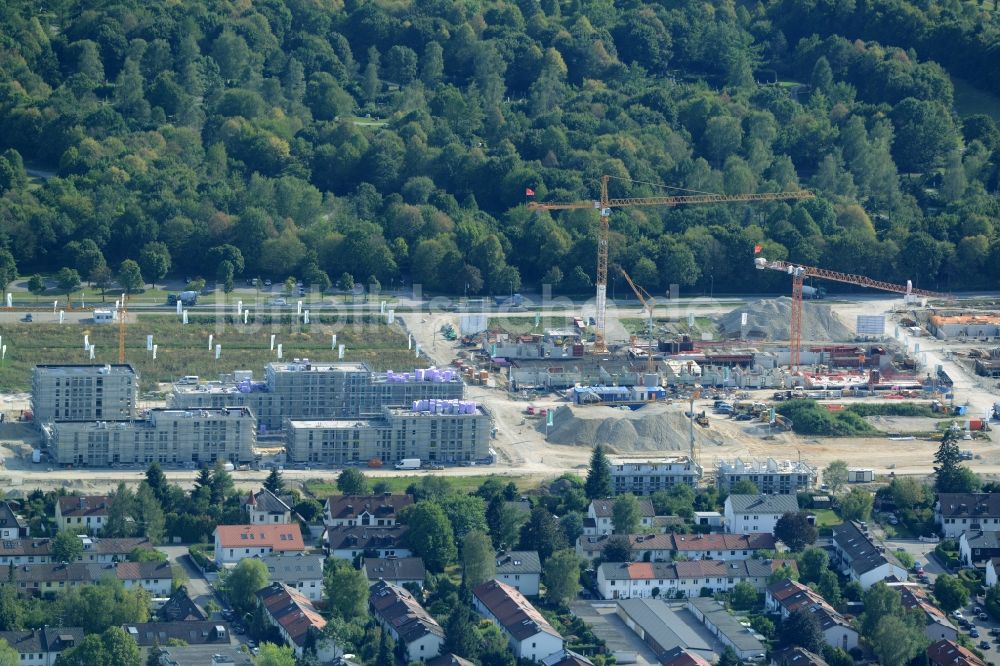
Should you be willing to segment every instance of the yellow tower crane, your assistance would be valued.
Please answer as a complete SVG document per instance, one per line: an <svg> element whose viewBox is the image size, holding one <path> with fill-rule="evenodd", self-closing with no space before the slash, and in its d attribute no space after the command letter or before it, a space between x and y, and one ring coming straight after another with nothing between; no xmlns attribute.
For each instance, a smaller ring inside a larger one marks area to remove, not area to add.
<svg viewBox="0 0 1000 666"><path fill-rule="evenodd" d="M609 217L613 208L644 206L670 206L762 202L786 200L800 200L813 198L813 194L806 190L766 193L730 195L703 193L692 195L625 198L610 198L608 192L609 175L603 175L601 179L600 200L562 203L554 202L528 202L528 208L538 210L595 209L600 210L600 222L597 252L595 338L593 350L598 353L606 352L606 300L609 232Z"/></svg>

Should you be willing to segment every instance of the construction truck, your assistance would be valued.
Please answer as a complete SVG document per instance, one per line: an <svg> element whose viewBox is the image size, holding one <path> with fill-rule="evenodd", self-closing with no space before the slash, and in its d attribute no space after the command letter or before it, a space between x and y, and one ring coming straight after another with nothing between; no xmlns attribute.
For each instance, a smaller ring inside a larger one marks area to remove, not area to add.
<svg viewBox="0 0 1000 666"><path fill-rule="evenodd" d="M705 411L701 411L695 418L695 421L698 425L706 428L709 427L709 420Z"/></svg>
<svg viewBox="0 0 1000 666"><path fill-rule="evenodd" d="M803 298L810 299L824 299L826 296L826 289L822 287L812 287L805 284L802 288L802 292Z"/></svg>

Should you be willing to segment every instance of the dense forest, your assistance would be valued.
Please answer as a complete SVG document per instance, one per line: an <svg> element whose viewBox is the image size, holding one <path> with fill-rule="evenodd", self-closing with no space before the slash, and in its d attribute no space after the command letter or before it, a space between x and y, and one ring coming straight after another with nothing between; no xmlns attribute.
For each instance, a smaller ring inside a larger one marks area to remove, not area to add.
<svg viewBox="0 0 1000 666"><path fill-rule="evenodd" d="M390 286L421 282L428 291L503 293L548 283L561 293L587 293L594 277L597 211L538 212L525 207L527 187L541 202L595 198L601 174L610 174L612 197L692 192L746 193L811 188L819 196L800 203L625 209L612 214L611 276L623 268L652 293L678 282L687 291L785 290L783 277L752 272L753 245L762 243L765 255L946 290L991 287L1000 275L1000 130L988 115L959 115L950 72L987 92L1000 90L1000 36L995 3L886 0L733 2L726 0L656 2L597 0L184 0L142 3L131 0L7 0L0 9L0 236L22 275L70 267L98 281L130 259L138 260L148 281L164 270L190 276L298 277L322 287L345 276Z"/></svg>

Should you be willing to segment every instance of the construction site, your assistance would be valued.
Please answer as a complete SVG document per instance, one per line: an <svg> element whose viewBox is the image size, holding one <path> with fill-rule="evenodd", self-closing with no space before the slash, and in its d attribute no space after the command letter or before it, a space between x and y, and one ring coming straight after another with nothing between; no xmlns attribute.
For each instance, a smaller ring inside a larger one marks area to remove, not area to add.
<svg viewBox="0 0 1000 666"><path fill-rule="evenodd" d="M456 365L497 420L499 461L530 470L554 463L584 465L591 446L601 443L619 456L686 453L707 472L723 459L803 459L815 466L863 456L866 474L928 474L939 441L947 427L963 431L963 454L983 474L1000 472L1000 456L994 452L990 422L996 418L1000 394L995 378L1000 375L1000 309L987 299L960 301L952 295L767 258L755 247L752 261L759 272L777 271L788 276L789 296L766 298L684 298L674 289L659 300L621 270L634 298L607 300L607 232L611 207L698 204L698 197L666 197L654 199L608 199L606 178L600 202L531 205L550 210L587 206L601 209L601 239L598 244L598 277L594 299L578 307L536 305L520 295L429 317L403 319L436 363ZM861 414L861 424L848 431L832 426L825 432L796 425L785 405L808 397L835 422L841 413ZM806 192L768 194L772 199L808 197Z"/></svg>

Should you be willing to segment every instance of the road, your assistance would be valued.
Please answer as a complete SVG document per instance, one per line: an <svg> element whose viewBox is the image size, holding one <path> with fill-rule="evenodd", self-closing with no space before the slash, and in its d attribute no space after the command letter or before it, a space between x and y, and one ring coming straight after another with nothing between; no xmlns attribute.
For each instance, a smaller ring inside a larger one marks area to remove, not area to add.
<svg viewBox="0 0 1000 666"><path fill-rule="evenodd" d="M220 602L215 597L214 591L210 588L208 582L197 568L189 561L187 546L159 546L158 549L166 554L169 562L182 568L189 579L187 589L189 597L204 610L209 601ZM222 617L217 613L211 617Z"/></svg>

